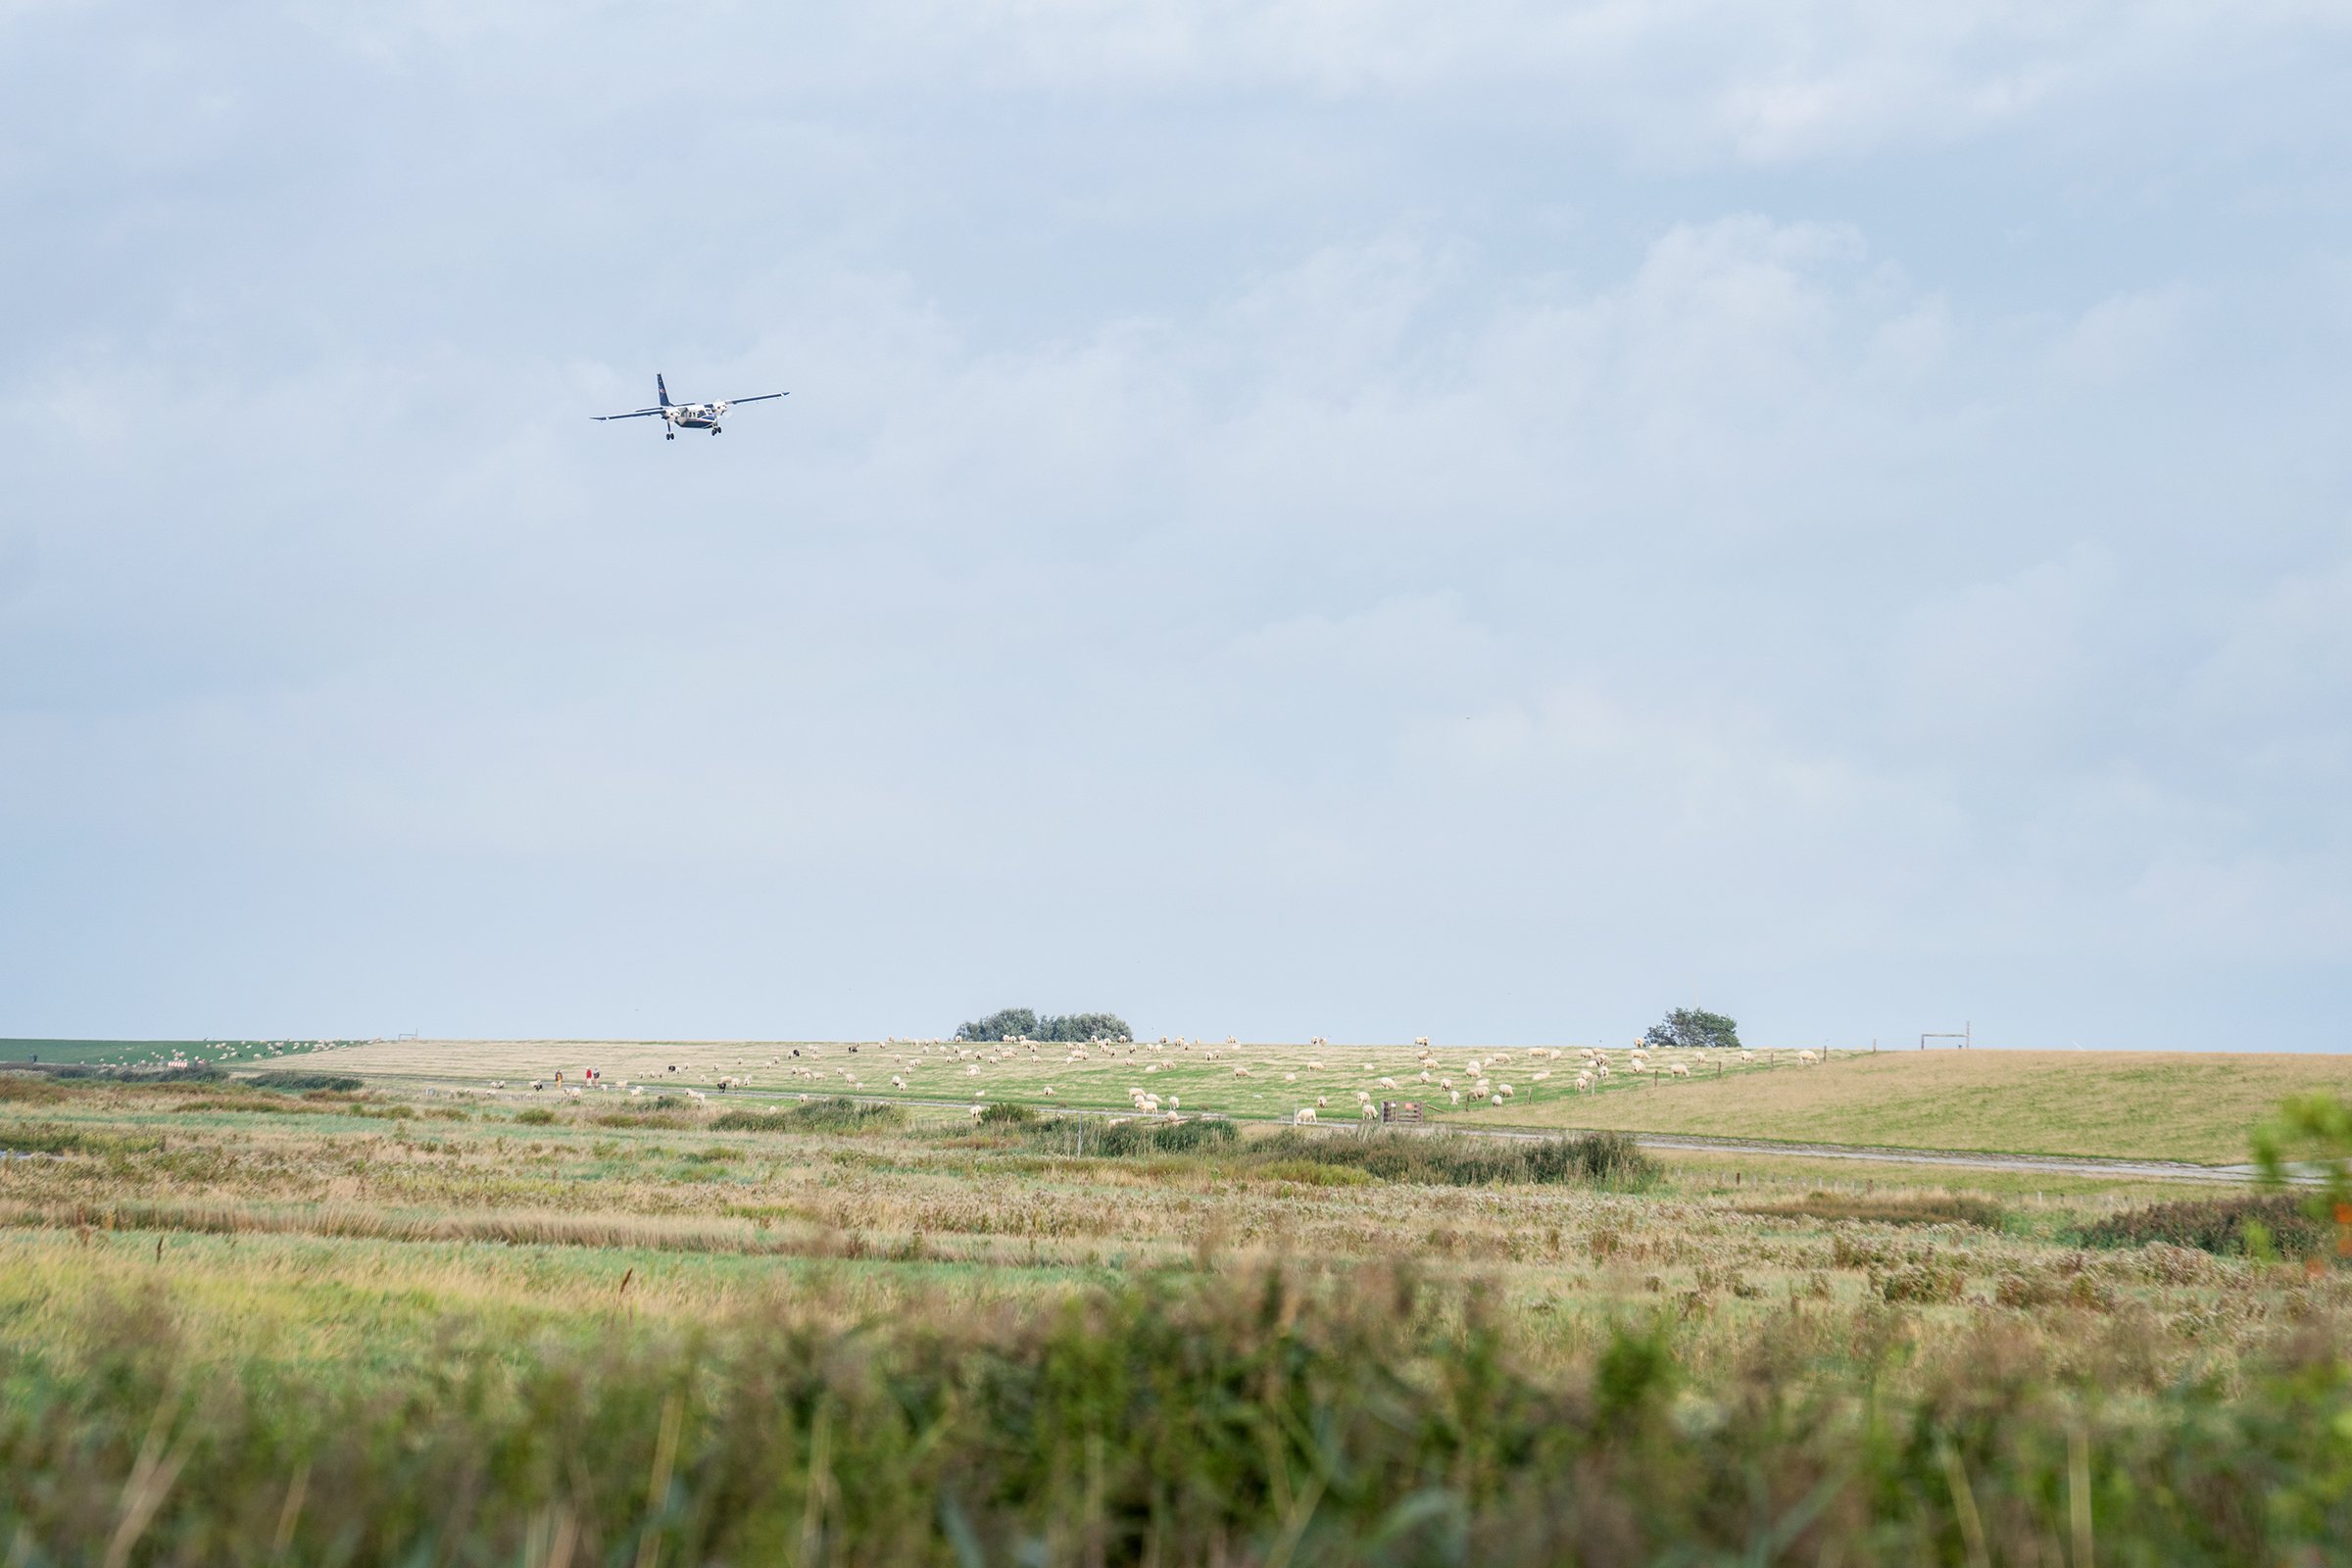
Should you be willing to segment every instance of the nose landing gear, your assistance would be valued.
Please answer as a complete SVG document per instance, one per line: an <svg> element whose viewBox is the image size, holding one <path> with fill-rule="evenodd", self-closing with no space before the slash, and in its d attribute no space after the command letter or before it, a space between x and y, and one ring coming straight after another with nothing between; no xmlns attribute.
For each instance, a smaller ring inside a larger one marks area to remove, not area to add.
<svg viewBox="0 0 2352 1568"><path fill-rule="evenodd" d="M710 433L715 436L721 433L720 427L714 424L711 427Z"/></svg>
<svg viewBox="0 0 2352 1568"><path fill-rule="evenodd" d="M665 441L675 440L675 432L664 430L664 437Z"/></svg>

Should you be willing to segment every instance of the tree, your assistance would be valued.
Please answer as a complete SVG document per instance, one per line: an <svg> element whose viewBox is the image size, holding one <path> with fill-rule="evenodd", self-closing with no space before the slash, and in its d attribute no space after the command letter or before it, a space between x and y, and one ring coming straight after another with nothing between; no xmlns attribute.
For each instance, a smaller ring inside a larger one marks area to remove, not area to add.
<svg viewBox="0 0 2352 1568"><path fill-rule="evenodd" d="M1102 1039L1127 1041L1134 1039L1131 1027L1116 1015L1102 1011L1040 1017L1032 1008L1008 1007L957 1027L956 1038L966 1041L1001 1041L1018 1038L1059 1043Z"/></svg>
<svg viewBox="0 0 2352 1568"><path fill-rule="evenodd" d="M1675 1008L1659 1023L1650 1027L1643 1036L1643 1045L1654 1048L1707 1048L1740 1049L1735 1020L1728 1016L1694 1008Z"/></svg>
<svg viewBox="0 0 2352 1568"><path fill-rule="evenodd" d="M1037 1038L1041 1026L1034 1010L1022 1007L1009 1007L1001 1009L981 1019L961 1024L956 1032L956 1039L967 1041L1001 1041L1022 1037Z"/></svg>
<svg viewBox="0 0 2352 1568"><path fill-rule="evenodd" d="M1087 1012L1063 1016L1047 1015L1041 1022L1038 1038L1054 1042L1104 1040L1132 1041L1132 1028L1115 1014L1104 1012Z"/></svg>

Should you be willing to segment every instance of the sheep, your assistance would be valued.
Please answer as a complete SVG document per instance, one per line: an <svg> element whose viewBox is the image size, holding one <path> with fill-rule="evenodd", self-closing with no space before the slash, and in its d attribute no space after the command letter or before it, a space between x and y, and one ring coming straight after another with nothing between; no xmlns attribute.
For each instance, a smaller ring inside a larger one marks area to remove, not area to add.
<svg viewBox="0 0 2352 1568"><path fill-rule="evenodd" d="M1503 1103L1503 1097L1498 1093L1492 1096L1492 1103L1498 1106Z"/></svg>
<svg viewBox="0 0 2352 1568"><path fill-rule="evenodd" d="M1418 1081L1425 1083L1430 1083L1433 1079L1433 1075L1431 1071L1425 1068L1418 1073Z"/></svg>
<svg viewBox="0 0 2352 1568"><path fill-rule="evenodd" d="M1323 1061L1318 1060L1308 1060L1305 1064L1306 1068L1310 1070L1325 1070Z"/></svg>
<svg viewBox="0 0 2352 1568"><path fill-rule="evenodd" d="M1461 1093L1457 1090L1449 1091L1450 1102L1453 1105L1458 1106L1462 1099Z"/></svg>
<svg viewBox="0 0 2352 1568"><path fill-rule="evenodd" d="M1449 1078L1441 1078L1439 1081L1439 1086L1442 1090L1450 1091L1454 1088L1453 1081Z"/></svg>
<svg viewBox="0 0 2352 1568"><path fill-rule="evenodd" d="M1379 1087L1385 1090L1394 1091L1397 1088L1396 1081L1392 1077L1382 1077L1379 1081Z"/></svg>
<svg viewBox="0 0 2352 1568"><path fill-rule="evenodd" d="M1328 1096L1317 1096L1317 1107L1326 1107L1330 1104Z"/></svg>
<svg viewBox="0 0 2352 1568"><path fill-rule="evenodd" d="M1740 1054L1740 1060L1743 1063L1748 1063L1752 1064L1755 1059L1755 1054L1752 1050L1742 1049Z"/></svg>
<svg viewBox="0 0 2352 1568"><path fill-rule="evenodd" d="M1294 1123L1299 1125L1311 1124L1317 1122L1317 1110L1313 1107L1299 1107L1295 1111Z"/></svg>
<svg viewBox="0 0 2352 1568"><path fill-rule="evenodd" d="M979 1104L975 1104L969 1107L968 1113L971 1119L978 1121L984 1113L985 1107Z"/></svg>
<svg viewBox="0 0 2352 1568"><path fill-rule="evenodd" d="M906 1089L906 1081L902 1075L894 1074L891 1080L893 1087L902 1090Z"/></svg>
<svg viewBox="0 0 2352 1568"><path fill-rule="evenodd" d="M1687 1063L1677 1062L1669 1065L1667 1069L1668 1075L1680 1078L1688 1078L1691 1075Z"/></svg>
<svg viewBox="0 0 2352 1568"><path fill-rule="evenodd" d="M1054 1097L1056 1093L1055 1087L1052 1085L1047 1085L1043 1087L1042 1092L1045 1096Z"/></svg>
<svg viewBox="0 0 2352 1568"><path fill-rule="evenodd" d="M1807 1065L1814 1064L1818 1059L1815 1053L1810 1050L1800 1050L1795 1056L1799 1063Z"/></svg>
<svg viewBox="0 0 2352 1568"><path fill-rule="evenodd" d="M1574 1082L1575 1089L1580 1093L1590 1092L1593 1083L1592 1074L1585 1072L1580 1072Z"/></svg>
<svg viewBox="0 0 2352 1568"><path fill-rule="evenodd" d="M643 1086L639 1085L633 1085L628 1088L628 1093L633 1096L642 1096L644 1092Z"/></svg>
<svg viewBox="0 0 2352 1568"><path fill-rule="evenodd" d="M1380 1114L1379 1108L1368 1101L1359 1106L1359 1120L1370 1120L1377 1119Z"/></svg>
<svg viewBox="0 0 2352 1568"><path fill-rule="evenodd" d="M490 1080L490 1087L496 1090L503 1090L506 1086L506 1081L502 1079L500 1080Z"/></svg>
<svg viewBox="0 0 2352 1568"><path fill-rule="evenodd" d="M1531 1081L1542 1081L1546 1079L1551 1075L1548 1069L1536 1071L1532 1076Z"/></svg>
<svg viewBox="0 0 2352 1568"><path fill-rule="evenodd" d="M1176 1095L1172 1094L1167 1097L1166 1102L1170 1110L1173 1111L1180 1105L1180 1098Z"/></svg>
<svg viewBox="0 0 2352 1568"><path fill-rule="evenodd" d="M1424 1049L1428 1049L1431 1044L1430 1037L1416 1037L1413 1042L1414 1046Z"/></svg>
<svg viewBox="0 0 2352 1568"><path fill-rule="evenodd" d="M581 1097L582 1091L576 1087L566 1086L564 1092L568 1098L577 1099Z"/></svg>
<svg viewBox="0 0 2352 1568"><path fill-rule="evenodd" d="M1515 1091L1512 1085L1506 1082L1498 1085L1494 1099L1496 1103L1514 1097Z"/></svg>
<svg viewBox="0 0 2352 1568"><path fill-rule="evenodd" d="M698 1102L707 1102L708 1097L700 1091L688 1087L685 1092L690 1098Z"/></svg>
<svg viewBox="0 0 2352 1568"><path fill-rule="evenodd" d="M1296 1083L1298 1080L1298 1075L1295 1071L1290 1073L1286 1073L1284 1081L1287 1083Z"/></svg>
<svg viewBox="0 0 2352 1568"><path fill-rule="evenodd" d="M540 1091L545 1087L541 1080L533 1079L530 1086L534 1092Z"/></svg>

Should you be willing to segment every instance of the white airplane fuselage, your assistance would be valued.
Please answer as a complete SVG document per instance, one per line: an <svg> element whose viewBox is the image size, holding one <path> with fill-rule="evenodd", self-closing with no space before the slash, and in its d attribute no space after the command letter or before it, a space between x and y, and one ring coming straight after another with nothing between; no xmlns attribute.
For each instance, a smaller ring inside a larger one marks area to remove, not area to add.
<svg viewBox="0 0 2352 1568"><path fill-rule="evenodd" d="M673 427L688 429L710 429L714 434L719 432L719 421L727 413L732 405L724 402L672 405L663 411L665 417Z"/></svg>

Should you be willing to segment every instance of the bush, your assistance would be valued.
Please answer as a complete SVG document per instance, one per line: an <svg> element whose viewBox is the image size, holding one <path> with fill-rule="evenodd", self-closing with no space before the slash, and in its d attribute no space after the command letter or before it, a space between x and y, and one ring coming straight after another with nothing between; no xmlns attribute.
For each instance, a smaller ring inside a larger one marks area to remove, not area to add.
<svg viewBox="0 0 2352 1568"><path fill-rule="evenodd" d="M1024 1125L1037 1120L1036 1113L1028 1106L1015 1102L998 1102L987 1105L977 1119L983 1126Z"/></svg>
<svg viewBox="0 0 2352 1568"><path fill-rule="evenodd" d="M714 1130L850 1135L898 1129L906 1123L906 1113L901 1105L867 1102L842 1097L797 1103L777 1113L741 1109L724 1112L707 1124Z"/></svg>
<svg viewBox="0 0 2352 1568"><path fill-rule="evenodd" d="M2285 1194L2214 1200L2190 1200L2154 1204L2110 1215L2080 1229L2075 1238L2083 1245L2104 1248L2136 1247L2161 1242L2222 1255L2243 1255L2249 1251L2247 1226L2255 1223L2267 1230L2273 1247L2286 1255L2305 1256L2323 1251L2331 1240L2328 1229L2308 1215L2299 1200Z"/></svg>
<svg viewBox="0 0 2352 1568"><path fill-rule="evenodd" d="M1968 1224L1994 1231L2002 1230L2007 1214L2001 1207L1984 1199L1961 1196L1880 1197L1816 1192L1793 1201L1742 1208L1742 1212L1767 1217L1807 1218L1825 1220L1848 1220L1898 1225Z"/></svg>
<svg viewBox="0 0 2352 1568"><path fill-rule="evenodd" d="M547 1125L555 1122L556 1117L553 1111L544 1107L529 1107L518 1112L514 1118L517 1123L528 1125Z"/></svg>
<svg viewBox="0 0 2352 1568"><path fill-rule="evenodd" d="M1170 1121L1132 1119L1102 1122L1082 1115L1033 1119L1024 1126L1030 1144L1046 1152L1116 1158L1231 1151L1238 1143L1238 1128L1229 1120L1199 1118Z"/></svg>
<svg viewBox="0 0 2352 1568"><path fill-rule="evenodd" d="M116 1068L83 1064L68 1064L57 1067L51 1075L60 1079L95 1079L126 1084L143 1085L217 1082L226 1080L229 1075L217 1065L210 1063L195 1063L183 1068L146 1067Z"/></svg>
<svg viewBox="0 0 2352 1568"><path fill-rule="evenodd" d="M1382 1180L1428 1185L1475 1186L1497 1182L1544 1184L1587 1183L1628 1187L1647 1185L1661 1170L1628 1134L1601 1132L1536 1141L1384 1132L1348 1136L1314 1136L1287 1129L1253 1146L1253 1152L1266 1159L1299 1159L1359 1169Z"/></svg>
<svg viewBox="0 0 2352 1568"><path fill-rule="evenodd" d="M242 1081L255 1087L274 1090L354 1092L364 1088L365 1080L353 1075L288 1069L263 1071Z"/></svg>

